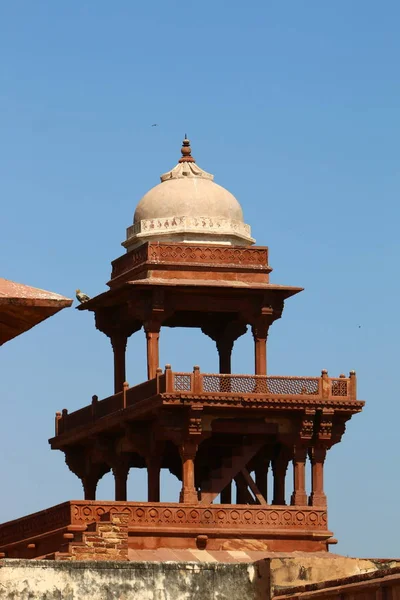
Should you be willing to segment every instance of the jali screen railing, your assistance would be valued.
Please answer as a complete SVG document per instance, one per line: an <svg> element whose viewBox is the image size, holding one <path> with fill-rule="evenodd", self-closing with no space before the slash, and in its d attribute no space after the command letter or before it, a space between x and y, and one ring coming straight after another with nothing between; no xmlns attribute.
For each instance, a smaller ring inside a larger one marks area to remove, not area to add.
<svg viewBox="0 0 400 600"><path fill-rule="evenodd" d="M123 391L100 401L94 395L90 405L71 413L64 409L61 413L56 413L56 436L114 413L134 406L139 402L144 401L164 393L188 394L233 395L262 395L266 397L282 397L305 396L326 399L339 399L356 400L356 377L355 372L351 372L349 377L341 375L337 378L329 378L327 371L322 371L321 377L298 377L201 373L199 367L194 367L193 373L173 372L170 365L167 365L164 372L159 368L155 378L130 388L125 382Z"/></svg>

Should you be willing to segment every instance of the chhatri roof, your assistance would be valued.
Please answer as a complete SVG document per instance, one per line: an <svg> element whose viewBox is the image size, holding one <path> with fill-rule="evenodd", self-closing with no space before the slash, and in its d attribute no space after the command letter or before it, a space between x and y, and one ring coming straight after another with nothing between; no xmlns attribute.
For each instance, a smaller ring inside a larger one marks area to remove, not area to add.
<svg viewBox="0 0 400 600"><path fill-rule="evenodd" d="M42 321L55 314L64 308L71 306L72 300L57 294L40 289L21 284L2 278L0 278L0 345L1 345L28 330Z"/></svg>
<svg viewBox="0 0 400 600"><path fill-rule="evenodd" d="M135 211L133 225L127 229L127 239L123 244L129 250L145 241L209 242L247 246L253 244L250 228L244 221L242 209L237 199L227 190L214 182L214 176L200 168L192 156L189 140L185 137L181 150L182 156L175 167L161 176L161 182L146 193L139 202Z"/></svg>

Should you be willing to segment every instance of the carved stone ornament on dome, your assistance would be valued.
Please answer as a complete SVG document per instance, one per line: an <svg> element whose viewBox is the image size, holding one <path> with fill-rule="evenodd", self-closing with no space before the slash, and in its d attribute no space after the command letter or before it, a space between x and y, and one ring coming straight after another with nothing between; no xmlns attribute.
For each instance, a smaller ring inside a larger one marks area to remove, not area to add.
<svg viewBox="0 0 400 600"><path fill-rule="evenodd" d="M214 176L200 168L191 154L190 141L185 137L181 150L182 156L175 167L160 177L161 182L145 194L138 204L135 212L133 225L127 228L127 239L121 244L130 252L146 241L170 241L184 243L216 243L224 245L249 246L256 242L251 236L251 227L244 222L242 209L236 198L227 190L214 182Z"/></svg>

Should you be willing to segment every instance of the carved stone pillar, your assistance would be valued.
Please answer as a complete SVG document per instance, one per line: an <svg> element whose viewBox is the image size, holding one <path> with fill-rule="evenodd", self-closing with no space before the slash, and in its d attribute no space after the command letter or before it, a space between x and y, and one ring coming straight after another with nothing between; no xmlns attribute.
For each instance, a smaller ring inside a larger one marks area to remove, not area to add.
<svg viewBox="0 0 400 600"><path fill-rule="evenodd" d="M269 462L263 461L258 465L256 466L255 471L255 476L256 484L260 492L266 501L268 501L268 478Z"/></svg>
<svg viewBox="0 0 400 600"><path fill-rule="evenodd" d="M203 332L216 342L216 344L219 356L219 372L222 374L231 374L231 357L234 343L240 336L245 334L247 330L247 326L241 321L233 320L227 321L222 319L222 317L218 317L209 320L202 328Z"/></svg>
<svg viewBox="0 0 400 600"><path fill-rule="evenodd" d="M231 374L231 358L234 342L232 339L220 338L216 343L219 356L219 372L223 374Z"/></svg>
<svg viewBox="0 0 400 600"><path fill-rule="evenodd" d="M307 495L305 487L305 469L307 454L307 449L303 447L294 447L293 464L293 479L294 487L291 499L291 505L307 506Z"/></svg>
<svg viewBox="0 0 400 600"><path fill-rule="evenodd" d="M285 485L286 473L289 461L289 457L287 453L284 448L281 448L278 455L272 460L273 482L273 499L272 504L277 505L286 505L285 494Z"/></svg>
<svg viewBox="0 0 400 600"><path fill-rule="evenodd" d="M161 457L157 456L154 456L147 458L148 486L148 502L160 502L160 479L161 461Z"/></svg>
<svg viewBox="0 0 400 600"><path fill-rule="evenodd" d="M220 495L222 504L231 504L232 502L232 482L231 482L222 490Z"/></svg>
<svg viewBox="0 0 400 600"><path fill-rule="evenodd" d="M309 450L309 455L312 467L312 489L309 501L310 506L326 506L327 504L326 496L324 492L324 484L323 475L324 463L326 456L326 448L320 447L314 447Z"/></svg>
<svg viewBox="0 0 400 600"><path fill-rule="evenodd" d="M242 473L238 473L235 478L236 488L236 504L254 504L254 500L253 497L249 491L247 483Z"/></svg>
<svg viewBox="0 0 400 600"><path fill-rule="evenodd" d="M151 323L145 326L145 330L147 343L147 365L148 379L152 379L156 377L156 372L159 365L159 344L160 326Z"/></svg>
<svg viewBox="0 0 400 600"><path fill-rule="evenodd" d="M185 440L179 448L182 461L182 489L180 495L180 503L198 503L198 495L195 486L195 459L197 451L197 443L191 440Z"/></svg>
<svg viewBox="0 0 400 600"><path fill-rule="evenodd" d="M270 323L263 321L252 325L252 332L254 341L255 349L255 375L267 375L267 339L269 327Z"/></svg>
<svg viewBox="0 0 400 600"><path fill-rule="evenodd" d="M81 479L84 492L84 496L85 500L95 500L97 484L104 474L110 471L110 466L105 462L97 462L93 460L93 448L85 448L77 447L65 450L65 461L70 470Z"/></svg>
<svg viewBox="0 0 400 600"><path fill-rule="evenodd" d="M97 474L92 474L81 477L83 478L81 479L84 491L84 500L96 500L96 490L98 482L100 478L95 475Z"/></svg>
<svg viewBox="0 0 400 600"><path fill-rule="evenodd" d="M239 478L235 478L236 488L236 504L247 504L248 494L247 486L246 486L244 481Z"/></svg>
<svg viewBox="0 0 400 600"><path fill-rule="evenodd" d="M113 350L114 356L114 393L117 394L123 390L123 385L126 380L126 362L125 355L126 357L127 336L120 334L116 334L110 338Z"/></svg>
<svg viewBox="0 0 400 600"><path fill-rule="evenodd" d="M128 463L126 461L122 461L114 466L112 470L114 475L115 485L115 501L127 501L127 481L130 468Z"/></svg>

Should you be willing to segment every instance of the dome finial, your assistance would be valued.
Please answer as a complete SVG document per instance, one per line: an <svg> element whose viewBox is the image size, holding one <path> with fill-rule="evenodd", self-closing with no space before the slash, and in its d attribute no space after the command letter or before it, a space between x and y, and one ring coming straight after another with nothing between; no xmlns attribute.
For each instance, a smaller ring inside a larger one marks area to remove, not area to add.
<svg viewBox="0 0 400 600"><path fill-rule="evenodd" d="M190 139L189 141L185 132L185 136L182 145L181 152L182 156L179 161L179 163L190 162L195 163L195 160L191 155Z"/></svg>

